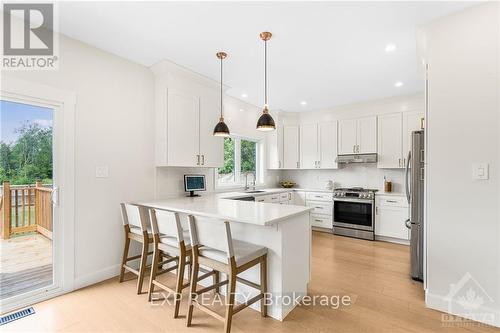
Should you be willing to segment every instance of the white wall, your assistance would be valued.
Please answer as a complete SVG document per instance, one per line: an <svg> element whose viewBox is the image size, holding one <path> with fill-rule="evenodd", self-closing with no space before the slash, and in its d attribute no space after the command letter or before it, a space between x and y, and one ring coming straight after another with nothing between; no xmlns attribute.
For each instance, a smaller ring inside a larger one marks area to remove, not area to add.
<svg viewBox="0 0 500 333"><path fill-rule="evenodd" d="M28 71L2 72L2 77L14 77L75 92L77 96L76 113L75 190L75 269L76 287L98 281L116 274L121 255L123 243L123 234L119 206L119 202L144 198L150 198L154 196L153 139L153 123L154 79L149 69L70 38L60 35L60 68L55 71ZM95 166L109 165L109 178L95 178Z"/></svg>
<svg viewBox="0 0 500 333"><path fill-rule="evenodd" d="M488 3L437 20L424 28L425 54L430 67L429 75L430 85L430 104L428 118L427 187L427 244L428 256L427 305L443 311L448 311L448 303L445 298L453 284L457 283L467 272L478 281L493 301L482 294L484 302L476 312L496 313L496 325L500 327L500 260L499 149L500 112L499 107L499 14L498 3ZM472 164L478 162L485 162L490 164L490 180L472 180ZM455 294L453 298L453 305L462 294Z"/></svg>
<svg viewBox="0 0 500 333"><path fill-rule="evenodd" d="M339 166L339 169L329 170L287 170L282 172L282 178L286 180L292 180L302 187L323 188L326 181L333 180L336 187L342 187L361 186L367 188L383 189L383 178L385 176L393 182L393 192L404 193L404 169L378 169L375 162L374 164L362 164ZM284 124L295 124L317 122L325 122L329 121L398 112L406 112L418 110L424 113L424 97L421 93L416 95L403 96L371 101L343 106L317 112L297 113L280 113L280 121Z"/></svg>

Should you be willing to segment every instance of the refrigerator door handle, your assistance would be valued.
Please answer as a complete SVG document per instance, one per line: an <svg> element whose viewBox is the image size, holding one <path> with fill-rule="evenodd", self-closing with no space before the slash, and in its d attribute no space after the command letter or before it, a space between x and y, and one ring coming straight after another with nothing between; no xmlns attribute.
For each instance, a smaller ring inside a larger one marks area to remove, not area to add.
<svg viewBox="0 0 500 333"><path fill-rule="evenodd" d="M410 164L411 156L411 151L408 152L408 154L405 169L405 186L407 202L410 204L410 197L409 178Z"/></svg>
<svg viewBox="0 0 500 333"><path fill-rule="evenodd" d="M407 229L411 229L411 223L409 218L405 221L405 225Z"/></svg>

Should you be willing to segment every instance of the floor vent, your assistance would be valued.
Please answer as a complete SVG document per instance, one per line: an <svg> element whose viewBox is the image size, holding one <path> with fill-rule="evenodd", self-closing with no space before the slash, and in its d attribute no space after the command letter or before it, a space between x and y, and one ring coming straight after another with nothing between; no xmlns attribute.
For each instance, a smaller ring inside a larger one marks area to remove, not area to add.
<svg viewBox="0 0 500 333"><path fill-rule="evenodd" d="M30 315L35 313L35 311L33 307L29 307L31 308L24 309L7 315L0 317L0 326L16 320Z"/></svg>

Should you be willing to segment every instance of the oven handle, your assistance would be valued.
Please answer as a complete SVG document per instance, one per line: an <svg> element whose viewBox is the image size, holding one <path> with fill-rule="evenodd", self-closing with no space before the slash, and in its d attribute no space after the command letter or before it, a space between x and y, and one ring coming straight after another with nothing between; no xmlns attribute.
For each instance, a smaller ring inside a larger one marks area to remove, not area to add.
<svg viewBox="0 0 500 333"><path fill-rule="evenodd" d="M374 200L368 199L361 199L355 198L357 199L341 198L334 198L333 201L336 202L349 202L360 203L364 203L373 204L374 202Z"/></svg>

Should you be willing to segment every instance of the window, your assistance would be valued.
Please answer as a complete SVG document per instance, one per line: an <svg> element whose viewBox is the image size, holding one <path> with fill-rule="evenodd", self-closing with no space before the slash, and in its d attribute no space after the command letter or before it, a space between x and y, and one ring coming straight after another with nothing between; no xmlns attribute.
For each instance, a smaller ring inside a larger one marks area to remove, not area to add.
<svg viewBox="0 0 500 333"><path fill-rule="evenodd" d="M261 175L259 164L260 160L259 143L257 140L233 136L233 137L224 138L224 166L216 170L217 184L219 186L241 186L245 184L246 175L248 174L248 179L250 185L253 182L255 174L256 183L260 183Z"/></svg>

